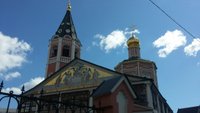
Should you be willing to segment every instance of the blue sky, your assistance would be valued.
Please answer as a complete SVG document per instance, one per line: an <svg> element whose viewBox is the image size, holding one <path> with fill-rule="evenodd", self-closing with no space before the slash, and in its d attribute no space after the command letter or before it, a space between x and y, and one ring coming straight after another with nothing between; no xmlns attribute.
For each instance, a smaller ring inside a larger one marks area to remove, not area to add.
<svg viewBox="0 0 200 113"><path fill-rule="evenodd" d="M81 58L105 67L112 69L121 61L128 58L127 49L125 45L125 42L129 37L127 28L134 26L138 29L139 33L135 33L141 42L141 57L155 62L158 68L157 73L160 92L161 92L175 112L179 108L200 105L200 81L200 56L199 52L200 48L200 34L199 30L200 22L200 15L198 12L200 9L200 1L196 0L185 1L181 0L152 0L167 12L182 25L189 30L192 34L196 36L195 40L174 23L147 0L78 0L72 0L72 15L78 36L82 43L83 44ZM22 84L25 84L27 89L38 83L39 81L43 80L47 61L47 53L48 41L55 33L66 12L66 0L41 0L34 0L30 1L24 0L17 1L9 0L0 1L0 57L2 61L0 63L0 80L4 80L5 85L4 90L13 90L18 91Z"/></svg>

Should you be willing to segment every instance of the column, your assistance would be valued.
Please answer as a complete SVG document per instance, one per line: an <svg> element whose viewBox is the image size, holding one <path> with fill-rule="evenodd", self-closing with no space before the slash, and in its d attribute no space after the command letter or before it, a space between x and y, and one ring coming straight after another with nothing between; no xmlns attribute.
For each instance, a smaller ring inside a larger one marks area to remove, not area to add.
<svg viewBox="0 0 200 113"><path fill-rule="evenodd" d="M75 39L72 38L72 42L71 51L71 59L72 61L75 57Z"/></svg>
<svg viewBox="0 0 200 113"><path fill-rule="evenodd" d="M60 37L58 41L58 51L56 59L56 67L55 71L57 71L60 67L60 62L62 51L62 38Z"/></svg>

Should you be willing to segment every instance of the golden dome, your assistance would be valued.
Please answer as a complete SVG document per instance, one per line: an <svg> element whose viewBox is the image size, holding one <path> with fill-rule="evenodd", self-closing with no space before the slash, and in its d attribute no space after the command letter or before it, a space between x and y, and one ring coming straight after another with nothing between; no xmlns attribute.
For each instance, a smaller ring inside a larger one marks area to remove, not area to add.
<svg viewBox="0 0 200 113"><path fill-rule="evenodd" d="M127 46L130 47L139 47L140 45L139 39L135 36L133 36L129 38L127 42Z"/></svg>

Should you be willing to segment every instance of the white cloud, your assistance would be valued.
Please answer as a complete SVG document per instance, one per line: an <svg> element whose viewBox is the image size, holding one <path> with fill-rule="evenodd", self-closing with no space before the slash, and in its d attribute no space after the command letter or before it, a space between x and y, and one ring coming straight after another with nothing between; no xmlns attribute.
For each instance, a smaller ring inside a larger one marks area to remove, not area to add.
<svg viewBox="0 0 200 113"><path fill-rule="evenodd" d="M44 78L42 77L35 77L37 78L33 78L27 82L26 82L18 87L14 87L8 88L3 89L2 92L8 92L12 90L15 94L20 94L21 93L21 89L24 84L25 90L26 91L32 88L44 80Z"/></svg>
<svg viewBox="0 0 200 113"><path fill-rule="evenodd" d="M8 92L13 91L14 94L20 94L21 92L21 88L15 87L10 87L12 88L8 88L2 89L2 92L10 93Z"/></svg>
<svg viewBox="0 0 200 113"><path fill-rule="evenodd" d="M159 57L165 57L171 53L173 51L179 48L180 47L185 45L187 41L186 39L186 35L185 37L184 34L179 30L175 30L173 31L168 31L162 36L158 38L158 39L153 42L153 44L156 48L160 48L158 52Z"/></svg>
<svg viewBox="0 0 200 113"><path fill-rule="evenodd" d="M37 78L32 78L32 79L25 83L24 82L25 90L28 90L32 88L44 80L44 77L35 77Z"/></svg>
<svg viewBox="0 0 200 113"><path fill-rule="evenodd" d="M11 80L11 79L20 77L22 75L18 72L13 72L9 73L6 75L4 77L6 81Z"/></svg>
<svg viewBox="0 0 200 113"><path fill-rule="evenodd" d="M1 58L0 67L0 72L7 71L9 69L16 68L14 67L19 67L26 61L27 51L28 53L31 49L31 46L26 42L18 40L18 38L14 37L12 37L5 35L1 32L0 33L0 60Z"/></svg>
<svg viewBox="0 0 200 113"><path fill-rule="evenodd" d="M129 28L126 28L124 33L127 35L140 34L140 31L137 29L135 29L131 31L130 30Z"/></svg>
<svg viewBox="0 0 200 113"><path fill-rule="evenodd" d="M96 34L95 37L96 38L100 40L101 41L97 42L93 41L92 44L94 46L95 46L99 47L99 45L101 49L105 50L106 53L110 52L110 51L115 49L119 47L124 47L126 46L127 36L130 37L130 35L137 33L138 33L140 32L136 29L133 31L129 31L129 29L127 28L124 30L115 30L111 32L111 33L106 36L105 36L101 34Z"/></svg>
<svg viewBox="0 0 200 113"><path fill-rule="evenodd" d="M184 50L185 54L189 56L196 56L198 52L199 50L200 52L200 38L195 38L197 39L193 39L192 43L185 47Z"/></svg>
<svg viewBox="0 0 200 113"><path fill-rule="evenodd" d="M102 34L97 34L96 37L98 37L100 39L100 43L99 44L102 49L106 51L107 54L110 50L111 50L124 45L124 44L127 40L125 35L123 31L117 30L116 30L112 32L106 36L100 35Z"/></svg>

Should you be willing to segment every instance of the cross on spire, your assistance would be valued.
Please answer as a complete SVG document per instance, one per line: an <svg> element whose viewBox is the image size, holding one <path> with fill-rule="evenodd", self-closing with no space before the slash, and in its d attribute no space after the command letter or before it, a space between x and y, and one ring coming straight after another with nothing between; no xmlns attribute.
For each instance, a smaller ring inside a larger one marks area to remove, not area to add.
<svg viewBox="0 0 200 113"><path fill-rule="evenodd" d="M70 11L71 9L71 4L70 0L68 0L67 10Z"/></svg>
<svg viewBox="0 0 200 113"><path fill-rule="evenodd" d="M134 33L135 35L137 28L136 30L136 25L132 25L130 28L132 38L133 36L134 38Z"/></svg>

